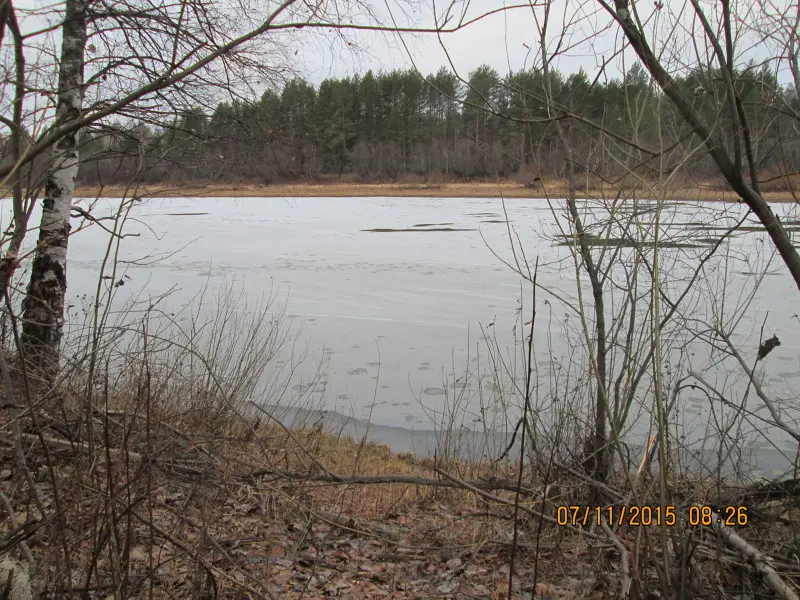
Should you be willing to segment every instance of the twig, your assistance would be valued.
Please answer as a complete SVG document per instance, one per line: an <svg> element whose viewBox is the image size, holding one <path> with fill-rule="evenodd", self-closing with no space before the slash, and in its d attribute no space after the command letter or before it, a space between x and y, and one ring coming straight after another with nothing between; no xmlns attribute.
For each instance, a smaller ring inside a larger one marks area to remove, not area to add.
<svg viewBox="0 0 800 600"><path fill-rule="evenodd" d="M471 491L479 495L484 498L500 504L514 507L514 502L489 493L440 469L436 469L438 473L463 488ZM545 515L525 505L520 505L519 509L533 516L557 525L559 524L555 518ZM603 539L598 535L574 526L568 524L563 527L574 532L596 540Z"/></svg>
<svg viewBox="0 0 800 600"><path fill-rule="evenodd" d="M520 491L523 473L525 454L526 432L528 424L528 415L530 411L530 403L533 356L533 340L536 317L536 284L538 272L538 256L533 276L532 293L532 299L530 329L527 346L525 391L520 442L519 460L516 489L514 495L514 510L513 533L508 585L508 599L512 600L513 588L513 577L517 551L518 533L518 518L520 506ZM546 486L542 503L543 509L547 497ZM534 586L537 578L534 574ZM537 541L541 537L537 534ZM539 525L541 526L541 519Z"/></svg>
<svg viewBox="0 0 800 600"><path fill-rule="evenodd" d="M796 441L800 442L800 433L788 425L782 420L776 407L760 386L754 375L754 372L748 367L743 358L728 336L718 328L715 332L726 344L731 354L739 363L742 369L748 377L752 386L759 398L763 401L772 417L775 424L784 431L793 437Z"/></svg>
<svg viewBox="0 0 800 600"><path fill-rule="evenodd" d="M314 464L318 469L326 474L330 474L326 467L315 458L305 447L305 445L301 444L291 430L287 427L278 419L271 414L271 413L255 402L249 403L274 422L288 435L292 442L296 444L302 451Z"/></svg>
<svg viewBox="0 0 800 600"><path fill-rule="evenodd" d="M28 485L30 494L40 513L43 519L45 515L45 509L27 462L22 445L22 438L28 434L23 434L20 428L18 417L14 410L10 410L11 418L12 440L16 459L19 467ZM15 406L16 402L13 390L13 385L10 374L10 370L5 358L4 350L0 349L0 369L5 390L8 405Z"/></svg>
<svg viewBox="0 0 800 600"><path fill-rule="evenodd" d="M200 554L162 528L133 510L129 513L146 526L153 530L165 539L186 553L200 563L208 574L215 573L235 586L242 589L257 598L262 596L263 594L254 589L233 577L225 571L211 564ZM212 581L215 588L215 597L217 590L217 585L216 580L212 575ZM266 594L271 598L272 594Z"/></svg>
<svg viewBox="0 0 800 600"><path fill-rule="evenodd" d="M120 234L105 227L100 221L109 219L113 217L108 217L100 219L95 217L77 205L72 205L71 210L76 214L71 216L79 216L96 224L106 232L112 236L121 239L127 237L139 237L140 233Z"/></svg>
<svg viewBox="0 0 800 600"><path fill-rule="evenodd" d="M212 453L195 442L192 437L184 433L164 420L158 419L154 421L156 425L162 426L176 435L193 444L196 449L210 458L214 460L218 460ZM147 418L146 415L142 415L135 412L131 412L122 410L109 410L105 411L94 411L100 416L113 416L132 417L144 420Z"/></svg>
<svg viewBox="0 0 800 600"><path fill-rule="evenodd" d="M351 531L360 535L367 535L390 544L395 544L399 537L397 531L378 523L367 523L362 521L358 521L351 517L346 516L340 513L333 513L318 509L312 509L306 506L298 505L300 509L313 517L345 530Z"/></svg>
<svg viewBox="0 0 800 600"><path fill-rule="evenodd" d="M771 564L771 559L747 542L732 529L724 525L722 519L718 514L714 513L715 524L711 527L728 545L735 549L752 564L758 574L762 577L769 588L781 598L788 600L800 600L798 596L780 577Z"/></svg>
<svg viewBox="0 0 800 600"><path fill-rule="evenodd" d="M296 556L300 560L312 563L326 569L334 570L345 573L350 573L350 569L345 566L329 562L326 560L308 552L298 552Z"/></svg>
<svg viewBox="0 0 800 600"><path fill-rule="evenodd" d="M432 478L404 475L390 475L368 476L361 475L347 476L340 476L333 473L315 474L308 474L282 470L264 468L251 472L246 479L258 478L268 475L299 482L320 482L340 485L359 484L367 485L384 484L403 484L433 487L462 488L461 483ZM493 479L491 480L474 480L467 482L470 486L483 490L502 490L514 492L518 490L523 494L532 495L536 492L528 487L519 487L514 481Z"/></svg>
<svg viewBox="0 0 800 600"><path fill-rule="evenodd" d="M17 529L18 518L14 509L6 495L0 489L0 499L5 507L12 525L12 528ZM36 564L34 558L28 545L23 538L19 540L19 544L22 551L32 569Z"/></svg>
<svg viewBox="0 0 800 600"><path fill-rule="evenodd" d="M262 582L251 573L241 567L209 532L207 527L198 523L191 519L181 512L177 511L173 509L165 503L161 502L160 506L195 529L202 532L204 536L211 544L227 561L231 566L245 577L257 585L261 585Z"/></svg>
<svg viewBox="0 0 800 600"><path fill-rule="evenodd" d="M630 554L628 550L619 538L615 535L606 522L601 520L600 526L620 553L621 558L622 583L620 592L617 597L621 600L628 598L632 582L630 574Z"/></svg>
<svg viewBox="0 0 800 600"><path fill-rule="evenodd" d="M84 442L75 442L67 439L57 438L42 435L41 439L50 446L57 449L76 450L87 453L89 452L89 445ZM145 458L141 453L113 448L109 448L108 451L111 456L118 457L125 457L130 460L139 461L145 460ZM34 442L40 441L40 437L36 435L23 433L21 435L22 439Z"/></svg>

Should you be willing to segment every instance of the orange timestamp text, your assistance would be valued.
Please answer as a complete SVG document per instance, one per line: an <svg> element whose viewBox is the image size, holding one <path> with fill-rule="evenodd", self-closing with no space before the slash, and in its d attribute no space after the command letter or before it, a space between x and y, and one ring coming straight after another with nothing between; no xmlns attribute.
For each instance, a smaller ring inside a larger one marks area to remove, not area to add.
<svg viewBox="0 0 800 600"><path fill-rule="evenodd" d="M594 506L590 505L561 505L556 507L556 523L560 526L585 526L602 523L612 526L674 526L680 523L694 527L719 525L743 527L747 525L749 519L747 507L742 505L715 507L708 505L694 505L680 508L673 505L659 506L633 505Z"/></svg>

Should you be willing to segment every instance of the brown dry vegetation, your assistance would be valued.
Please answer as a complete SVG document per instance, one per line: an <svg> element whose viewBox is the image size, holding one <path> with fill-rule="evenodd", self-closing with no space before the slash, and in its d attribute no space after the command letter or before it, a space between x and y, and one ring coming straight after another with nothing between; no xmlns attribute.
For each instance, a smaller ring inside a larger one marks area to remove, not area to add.
<svg viewBox="0 0 800 600"><path fill-rule="evenodd" d="M81 187L76 190L75 197L128 197L133 196L148 197L375 197L379 196L402 197L457 197L558 198L566 196L567 184L562 180L547 180L543 184L528 185L506 180L490 182L486 181L434 183L362 183L332 180L313 183L288 183L267 185L247 184L188 184L181 186L166 183L163 187L155 185L141 185L134 189L117 186L95 187ZM668 191L668 196L680 200L705 201L738 201L736 194L726 186L710 183L689 183L676 185ZM794 191L787 189L786 185L774 185L762 194L769 201L797 201L797 195L800 190L800 181L792 181ZM613 197L622 190L619 186L602 186L596 183L577 192L577 198L596 198ZM639 191L640 197L647 197L646 192Z"/></svg>
<svg viewBox="0 0 800 600"><path fill-rule="evenodd" d="M40 432L25 418L24 446L47 517L43 520L34 505L13 494L14 482L24 475L17 469L4 473L2 485L13 511L0 526L4 541L21 532L33 532L26 540L39 568L39 585L59 597L105 597L121 586L129 597L181 598L304 597L396 598L447 597L458 590L485 598L503 589L508 574L508 510L504 518L492 519L495 510L466 490L407 484L337 485L313 480L329 473L437 478L432 462L393 454L385 446L355 442L311 429L288 430L256 421L219 419L212 422L152 405L148 414L141 414L132 400L94 415L104 440L91 449L86 442L70 442L65 430L80 427L81 406L67 401L61 419L42 417L51 425ZM80 573L69 590L54 567L60 540L69 551L73 572ZM572 586L594 581L587 565L579 561L568 570L551 576L571 575ZM475 477L485 469L476 465L450 465L462 477ZM2 444L4 464L14 464L9 435ZM573 549L574 541L566 540L563 549ZM519 576L531 573L526 563ZM3 430L10 430L9 420L4 418ZM565 590L558 597L576 597ZM523 548L519 558L531 555ZM50 478L56 476L58 493Z"/></svg>
<svg viewBox="0 0 800 600"><path fill-rule="evenodd" d="M32 397L32 408L16 415L17 435L8 411L2 413L0 452L4 465L14 465L2 473L3 502L0 538L4 550L24 551L34 557L37 585L48 597L225 598L506 598L513 563L513 598L616 598L623 576L613 538L636 550L632 560L632 598L643 598L659 584L648 564L659 557L656 527L618 527L609 538L596 526L564 528L550 523L556 504L580 504L588 489L587 478L563 465L550 483L535 475L538 465L526 466L515 519L516 466L510 463L448 464L393 453L385 446L349 440L311 426L288 430L263 415L244 419L219 411L218 399L210 399L205 411L161 404L142 387L99 399L91 420L93 434L87 434L82 390L72 388ZM686 597L721 598L720 591L759 594L765 589L735 554L719 544L710 529L689 527L680 508L677 525L670 530L677 540L689 533L692 564ZM800 577L785 538L800 523L791 510L792 501L750 500L751 524L739 532L772 552L773 563L785 578ZM683 482L684 503L742 499L742 490L716 490L699 482ZM26 468L36 484L33 501L22 492ZM25 456L25 470L16 462L14 441L18 434ZM609 489L623 503L631 503L612 485ZM65 555L74 579L66 584ZM418 483L393 481L418 477ZM548 500L541 503L548 482Z"/></svg>

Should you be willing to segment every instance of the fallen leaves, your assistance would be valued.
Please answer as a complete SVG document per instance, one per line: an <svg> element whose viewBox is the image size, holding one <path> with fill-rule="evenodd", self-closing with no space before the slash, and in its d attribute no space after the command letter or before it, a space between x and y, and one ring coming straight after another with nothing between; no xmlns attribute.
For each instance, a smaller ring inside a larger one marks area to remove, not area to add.
<svg viewBox="0 0 800 600"><path fill-rule="evenodd" d="M227 445L203 465L194 465L193 470L214 472L208 477L164 467L165 461L140 464L150 469L148 479L119 463L100 463L94 474L98 482L111 481L115 510L131 510L138 520L117 519L116 538L128 545L121 558L110 559L107 550L95 555L94 526L111 521L106 496L86 496L84 473L67 460L57 465L62 481L76 483L80 493L62 498L74 509L68 516L68 536L73 564L93 577L92 585L100 588L112 586L121 578L129 577L130 597L184 597L313 599L331 597L357 599L508 598L510 522L476 510L473 495L460 489L440 489L430 494L418 486L402 484L340 488L318 486L299 480L246 479L243 475L264 466L262 456L247 443ZM520 567L532 563L530 550L519 549L515 571L514 598L532 598L546 593L560 600L581 597L571 587L559 584L565 573L534 572ZM194 431L191 439L167 428L161 447L173 467L179 454L192 454L205 461L212 446ZM366 446L364 456L371 475L399 467L418 476L423 468L411 461L400 462ZM50 549L45 535L31 542L33 552L41 555ZM45 480L37 490L49 508L51 494ZM0 536L19 524L8 518L0 523ZM28 518L24 502L14 502L20 521ZM548 587L536 587L535 577L556 582ZM0 484L8 485L9 475L3 472ZM326 447L323 452L342 457ZM58 460L72 458L66 451ZM145 446L130 444L140 452Z"/></svg>

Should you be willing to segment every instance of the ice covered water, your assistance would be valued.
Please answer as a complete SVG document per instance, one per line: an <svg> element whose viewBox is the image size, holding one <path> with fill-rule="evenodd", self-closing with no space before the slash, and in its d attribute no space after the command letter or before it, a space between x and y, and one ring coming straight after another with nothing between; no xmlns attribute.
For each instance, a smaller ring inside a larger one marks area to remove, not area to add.
<svg viewBox="0 0 800 600"><path fill-rule="evenodd" d="M546 397L581 340L563 333L564 324L580 317L569 307L577 304L576 273L569 246L547 201L447 198L194 198L145 200L134 208L124 230L134 235L123 240L117 276L125 279L115 302L121 305L133 294L154 299L171 290L164 308L178 312L205 288L210 301L217 287L238 286L254 299L270 296L285 304L285 314L299 335L295 348L310 349L293 391L307 393L317 406L389 426L430 430L458 399L468 411L458 424L469 425L489 419L502 426L505 407L491 400L497 383L473 375L491 371L486 345L487 337L513 357L514 340L522 338L517 309L529 310L530 288L505 262L515 265L524 257L511 251L509 225L531 267L538 257L538 312L535 338L537 394ZM726 242L720 251L730 258L721 300L713 307L706 296L698 296L686 307L687 318L738 320L736 343L753 351L767 313L767 337L777 332L783 343L758 374L763 387L780 398L787 421L794 417L795 390L800 389L800 347L795 305L798 291L777 258L763 278L750 308L741 316L734 309L767 263L764 232L746 231ZM679 293L680 285L711 243L744 211L740 206L713 204L702 206L675 203L663 211L664 231L685 233L664 261L671 298ZM73 236L70 245L68 301L78 307L83 293L93 297L108 235L94 226ZM686 412L675 417L693 435L701 436L711 407L693 396ZM702 366L709 383L720 386L734 376L728 366L714 370L714 357L702 350L689 363ZM600 252L626 251L613 232L594 232L607 238ZM96 211L109 213L118 201L101 199ZM705 281L722 277L722 272L710 270L701 274ZM777 207L791 227L790 208ZM777 434L778 446L789 448L788 440ZM321 364L324 375L311 381ZM478 410L482 401L493 413ZM675 336L671 348L680 350ZM613 291L614 303L623 297Z"/></svg>

